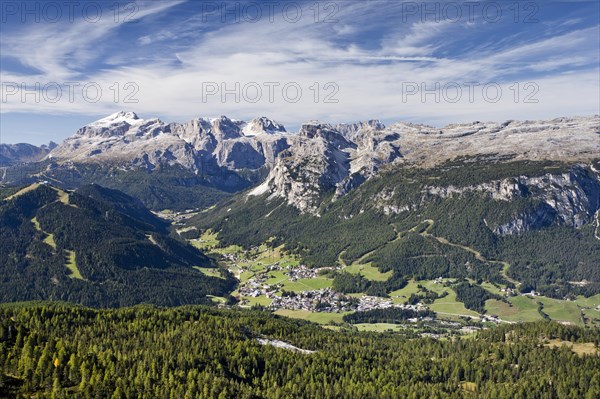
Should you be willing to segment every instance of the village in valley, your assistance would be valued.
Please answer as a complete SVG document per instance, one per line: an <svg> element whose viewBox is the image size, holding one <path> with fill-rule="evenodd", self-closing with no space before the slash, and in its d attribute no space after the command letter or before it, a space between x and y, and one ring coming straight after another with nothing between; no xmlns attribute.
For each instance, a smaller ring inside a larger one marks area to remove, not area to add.
<svg viewBox="0 0 600 399"><path fill-rule="evenodd" d="M334 325L340 323L344 315L354 312L363 312L378 309L394 308L411 310L417 312L428 310L427 306L421 303L411 304L406 303L410 293L393 295L387 298L357 294L343 294L332 290L333 274L342 270L362 274L370 278L383 280L389 276L379 273L373 266L349 267L338 265L330 267L312 268L305 265L295 256L285 251L283 247L272 248L266 243L258 247L246 250L238 246L221 247L217 239L217 235L211 232L206 232L198 238L189 242L218 259L220 267L224 267L240 281L238 289L231 294L238 300L236 306L245 307L258 306L278 314L293 317L303 318L327 325ZM465 327L464 324L451 321L439 321L445 328L462 329L462 332L470 332L474 327ZM428 322L434 321L431 317L408 319L407 323ZM197 268L208 275L216 275L215 269ZM477 319L476 315L469 315L466 319ZM216 299L222 307L224 299ZM362 329L369 329L367 325L358 325Z"/></svg>
<svg viewBox="0 0 600 399"><path fill-rule="evenodd" d="M452 288L455 280L442 278L426 281L411 281L402 289L389 293L388 297L369 296L363 293L342 294L332 289L334 274L342 271L357 274L374 281L384 281L390 276L369 264L337 265L313 269L302 263L298 257L286 251L283 246L273 248L268 242L248 250L236 245L225 247L220 245L216 233L207 230L198 238L190 240L192 244L217 259L220 267L226 269L239 280L239 287L230 295L236 299L236 307L258 307L281 315L314 321L332 328L339 328L345 315L355 312L364 312L379 309L398 308L421 313L429 310L435 312L435 321L431 316L410 318L401 324L376 323L371 325L362 323L355 326L362 330L380 331L405 329L418 324L422 327L419 331L426 335L440 336L429 331L438 331L440 327L460 333L469 333L493 324L513 323L521 319L511 316L522 309L536 311L524 314L528 317L537 317L540 302L535 291L524 296L509 288L483 283L482 287L500 296L503 300L488 300L489 311L483 314L468 309L456 299L456 294ZM425 294L433 291L437 299L430 302L425 301L409 302L409 298ZM217 276L219 270L197 267L198 270L208 275ZM225 298L213 298L220 306L224 306ZM508 317L501 317L496 313L503 313Z"/></svg>

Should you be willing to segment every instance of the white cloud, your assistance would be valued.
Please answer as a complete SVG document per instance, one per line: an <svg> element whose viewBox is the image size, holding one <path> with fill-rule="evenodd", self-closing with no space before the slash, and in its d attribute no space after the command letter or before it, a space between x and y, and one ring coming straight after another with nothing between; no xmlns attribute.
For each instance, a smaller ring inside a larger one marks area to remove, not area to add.
<svg viewBox="0 0 600 399"><path fill-rule="evenodd" d="M260 115L268 115L292 126L309 119L321 119L333 122L372 118L399 120L405 118L445 122L475 119L488 120L546 118L563 115L597 113L599 108L598 68L592 65L599 55L589 51L596 43L597 27L505 47L505 50L475 48L467 55L453 59L437 57L435 50L447 44L447 38L463 29L476 30L474 26L465 27L459 24L414 23L385 36L378 47L368 49L340 39L340 36L359 34L361 29L372 29L374 16L363 4L346 10L343 20L346 25L316 24L307 19L293 25L282 21L251 24L222 25L218 30L201 36L186 49L169 54L162 54L146 62L134 62L128 67L117 66L84 78L97 83L105 90L99 103L71 102L65 97L55 104L44 101L40 103L13 101L3 105L2 112L66 112L88 114L109 113L119 109L131 109L148 116L159 115L181 120L197 116L226 114L238 118L247 119ZM75 26L57 38L43 40L40 52L29 54L27 48L47 34L46 29L30 31L19 38L2 38L3 50L6 39L9 53L29 65L40 69L43 73L35 77L3 73L2 80L19 82L37 79L56 80L78 80L79 67L97 57L98 43L110 36L115 26L90 26L84 35L84 27ZM429 88L436 82L462 84L474 81L489 83L498 81L504 94L496 104L486 100L479 93L471 103L465 94L459 102L434 101L431 94L423 102L418 94L404 99L401 93L407 82L426 83ZM256 104L242 97L237 103L230 94L223 103L220 95L210 96L203 102L203 89L209 81L232 89L238 82L241 88L255 81L262 88L263 96ZM533 74L520 83L532 80L539 86L538 104L523 104L524 92L522 88L520 101L515 102L510 87L514 82L499 78L511 74L523 76L525 72ZM164 29L153 35L140 38L139 43L151 45L158 41L189 34L186 27L176 26L172 31ZM293 81L302 88L303 95L297 103L285 101L282 86ZM134 82L139 88L138 103L123 103L126 82ZM334 97L338 103L324 103L325 96L333 92L332 86L326 91L324 85L334 82L340 90ZM365 25L347 25L357 13L370 15ZM269 101L267 82L278 82L273 101ZM116 81L120 89L120 101L115 103L110 88ZM582 72L567 74L556 71L571 66L583 68ZM166 6L148 9L147 13L160 13ZM315 82L319 87L319 101L314 102Z"/></svg>
<svg viewBox="0 0 600 399"><path fill-rule="evenodd" d="M41 74L33 78L38 80L45 79L46 82L55 81L66 81L87 64L98 57L105 45L102 41L108 37L124 23L139 20L150 15L162 12L169 8L179 4L184 1L159 2L145 1L137 1L138 7L135 12L123 17L115 18L106 8L96 22L95 17L81 18L73 22L49 23L44 24L24 25L22 29L10 34L3 32L0 42L4 56L9 56L19 60L22 64L39 70Z"/></svg>

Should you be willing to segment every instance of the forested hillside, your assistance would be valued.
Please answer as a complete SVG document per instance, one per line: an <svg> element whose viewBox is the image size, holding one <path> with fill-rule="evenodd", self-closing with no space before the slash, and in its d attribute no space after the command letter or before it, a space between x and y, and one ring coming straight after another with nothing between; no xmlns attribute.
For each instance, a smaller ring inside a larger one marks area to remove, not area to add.
<svg viewBox="0 0 600 399"><path fill-rule="evenodd" d="M4 276L0 283L0 298L1 302L40 299L66 300L94 306L122 306L145 302L167 305L194 303L209 303L206 294L224 296L233 289L236 280L224 271L221 278L207 276L192 267L216 267L213 261L198 250L168 235L168 225L148 211L139 201L120 192L95 185L82 188L75 192L67 192L48 185L37 184L25 188L0 202L0 272Z"/></svg>
<svg viewBox="0 0 600 399"><path fill-rule="evenodd" d="M219 239L224 245L237 244L250 247L275 237L274 241L301 255L306 263L313 266L329 266L357 261L371 262L383 272L394 270L395 279L433 279L439 277L467 278L501 283L512 287L515 280L523 283L522 288L534 289L548 296L560 298L570 295L590 295L600 292L600 242L594 235L596 225L594 214L600 205L600 182L589 166L551 161L522 161L474 159L465 158L451 161L434 168L394 167L369 180L345 196L333 201L333 193L323 193L318 215L304 214L281 199L241 194L190 220L190 225L219 232Z"/></svg>
<svg viewBox="0 0 600 399"><path fill-rule="evenodd" d="M600 359L597 349L600 338L598 331L563 326L549 322L504 326L477 334L476 339L436 340L427 338L409 339L399 335L330 331L306 322L291 320L256 311L232 311L201 307L162 309L145 306L113 310L95 310L65 305L21 304L0 307L0 396L23 398L283 398L484 398L497 399L544 398L597 398L600 394Z"/></svg>
<svg viewBox="0 0 600 399"><path fill-rule="evenodd" d="M175 166L166 166L152 170L148 170L136 168L131 169L117 168L112 165L105 165L83 164L70 167L56 167L47 161L36 163L19 165L4 169L4 180L12 185L20 185L33 183L42 179L46 179L65 189L76 189L94 183L121 191L142 201L147 208L155 210L162 210L166 209L178 211L208 207L220 200L229 197L233 193L249 186L259 177L251 174L244 175L216 167L208 168L199 175L183 168Z"/></svg>

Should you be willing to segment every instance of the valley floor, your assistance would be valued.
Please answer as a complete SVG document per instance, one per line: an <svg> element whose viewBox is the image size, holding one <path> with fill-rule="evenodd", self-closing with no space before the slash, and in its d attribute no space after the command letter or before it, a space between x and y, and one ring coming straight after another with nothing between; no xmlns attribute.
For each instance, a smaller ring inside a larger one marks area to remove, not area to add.
<svg viewBox="0 0 600 399"><path fill-rule="evenodd" d="M353 326L360 330L381 331L408 329L426 334L431 331L444 333L448 331L466 333L493 324L523 322L551 319L565 324L584 326L600 326L600 294L588 298L578 297L574 300L561 300L545 297L535 293L523 294L496 283L482 282L478 285L497 298L485 300L485 314L468 309L457 298L454 279L440 278L435 280L411 281L403 288L390 293L388 298L369 296L363 293L342 295L331 289L333 282L332 273L340 271L361 275L371 281L386 281L392 272L382 273L370 263L362 263L366 256L351 264L347 265L341 252L338 265L316 269L304 266L299 258L285 251L284 246L273 248L267 243L250 250L245 250L238 246L220 247L216 232L207 231L197 239L190 241L193 245L207 252L218 259L222 267L227 268L240 282L238 289L231 294L239 300L238 306L245 307L260 306L268 309L279 315L308 320L334 328L349 327L343 320L343 316L358 311L393 308L435 311L436 320L417 319L394 324L384 323L360 323ZM474 254L481 261L502 264L502 274L515 285L520 284L507 276L509 263L486 259L474 249L451 243L440 237L434 237L429 232L434 222L428 219L421 234L435 239L445 244L459 247ZM436 298L428 303L422 302L407 304L412 295L423 296L435 292ZM206 274L215 274L214 270L200 270ZM399 231L397 240L404 234ZM471 284L478 284L470 279ZM413 230L423 226L415 226Z"/></svg>

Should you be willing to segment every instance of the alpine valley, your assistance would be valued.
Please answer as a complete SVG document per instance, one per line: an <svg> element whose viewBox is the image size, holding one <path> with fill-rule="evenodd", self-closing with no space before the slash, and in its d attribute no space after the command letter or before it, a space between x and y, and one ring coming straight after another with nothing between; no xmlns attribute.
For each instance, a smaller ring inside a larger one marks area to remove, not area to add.
<svg viewBox="0 0 600 399"><path fill-rule="evenodd" d="M387 127L377 120L335 125L314 121L302 124L297 133L289 133L284 126L264 116L247 122L222 117L167 124L158 119L143 120L132 112L119 112L85 126L61 143L38 148L27 145L3 145L1 225L2 229L2 300L62 299L99 307L147 302L168 305L213 301L262 306L279 313L328 323L339 322L350 312L410 306L444 315L501 322L550 318L583 326L600 322L600 236L600 116L578 117L539 121L476 122L439 128L400 122Z"/></svg>
<svg viewBox="0 0 600 399"><path fill-rule="evenodd" d="M132 112L119 112L85 126L61 143L38 147L26 144L0 145L0 302L14 302L0 305L0 397L223 398L343 397L348 398L466 398L595 397L599 396L600 250L600 115L542 121L473 122L440 128L401 122L387 126L377 120L335 125L314 121L302 124L297 133L264 116L247 122L222 117L167 124L158 119L143 120Z"/></svg>

